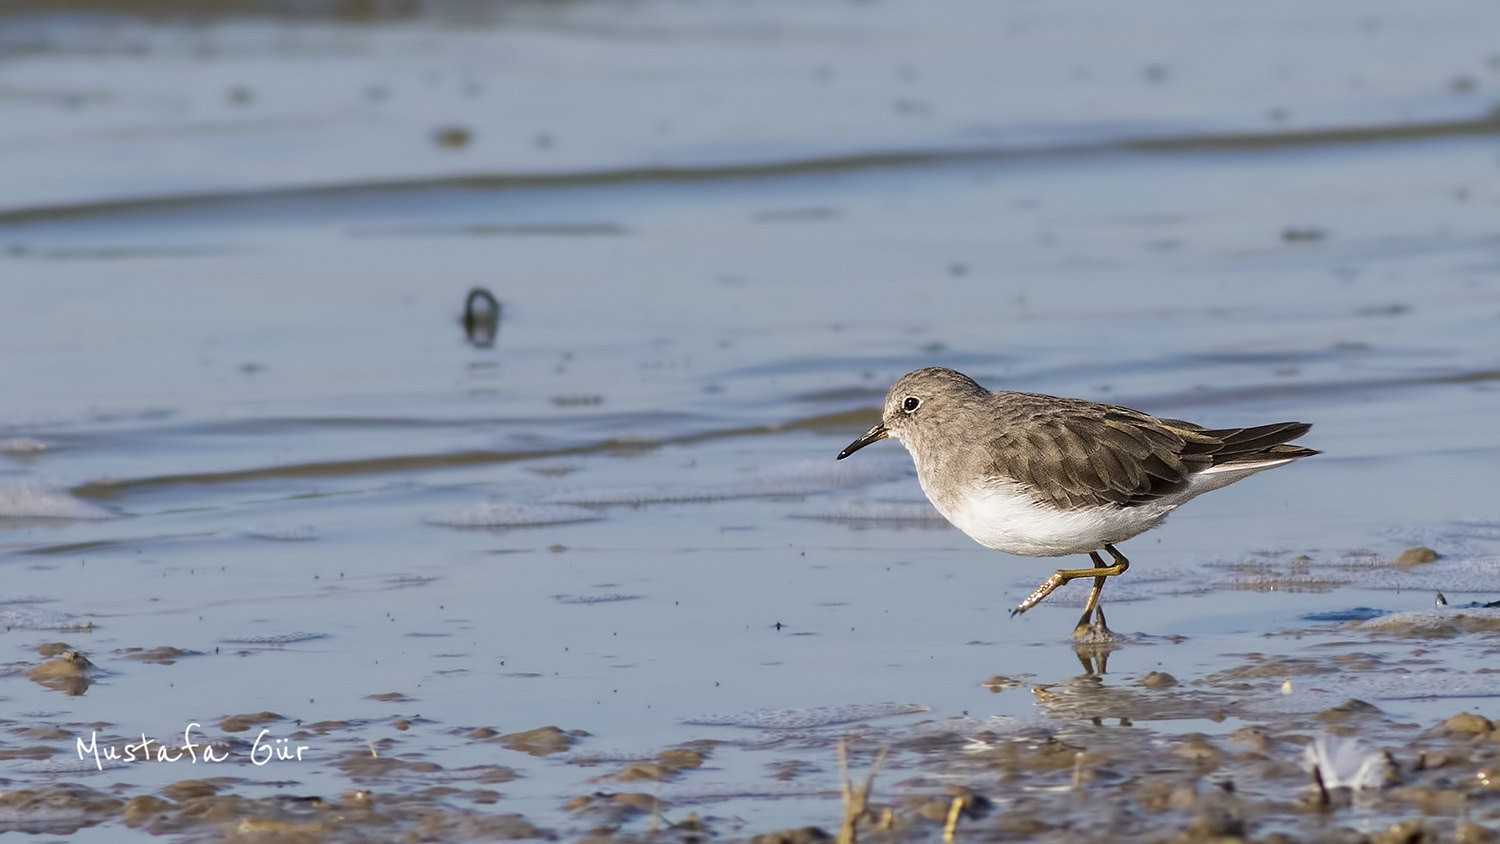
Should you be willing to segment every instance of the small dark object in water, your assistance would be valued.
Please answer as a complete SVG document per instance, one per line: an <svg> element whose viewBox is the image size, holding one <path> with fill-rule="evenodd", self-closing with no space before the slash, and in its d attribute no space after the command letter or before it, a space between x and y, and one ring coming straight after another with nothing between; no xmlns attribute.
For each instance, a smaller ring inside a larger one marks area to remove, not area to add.
<svg viewBox="0 0 1500 844"><path fill-rule="evenodd" d="M469 129L461 126L448 126L437 129L434 133L433 140L439 148L456 149L465 147L472 141L472 134Z"/></svg>
<svg viewBox="0 0 1500 844"><path fill-rule="evenodd" d="M1313 227L1287 227L1282 233L1282 239L1287 242L1309 242L1323 240L1327 235L1326 231Z"/></svg>
<svg viewBox="0 0 1500 844"><path fill-rule="evenodd" d="M498 330L501 312L501 305L489 291L481 287L471 289L467 297L462 321L468 341L477 348L489 348L493 346Z"/></svg>

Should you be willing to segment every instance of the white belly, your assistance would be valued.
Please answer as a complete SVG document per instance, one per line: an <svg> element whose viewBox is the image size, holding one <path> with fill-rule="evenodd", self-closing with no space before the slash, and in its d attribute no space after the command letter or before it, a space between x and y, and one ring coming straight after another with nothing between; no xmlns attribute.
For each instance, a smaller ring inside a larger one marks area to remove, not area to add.
<svg viewBox="0 0 1500 844"><path fill-rule="evenodd" d="M979 543L993 549L1024 556L1058 556L1085 553L1101 549L1105 544L1121 542L1161 523L1179 502L1167 502L1127 508L1109 506L1062 510L1046 508L1015 486L996 486L966 496L950 506L937 505L939 510L950 522Z"/></svg>
<svg viewBox="0 0 1500 844"><path fill-rule="evenodd" d="M912 451L924 492L941 514L966 534L986 547L1023 556L1063 556L1099 550L1105 545L1122 542L1160 524L1177 507L1200 494L1214 490L1264 470L1287 463L1296 458L1269 459L1254 463L1238 463L1208 468L1191 476L1185 489L1143 504L1126 507L1108 505L1061 510L1043 505L1020 484L997 475L979 479L963 493L957 495L951 486L939 491L932 486L933 477L952 468L924 464L918 452Z"/></svg>

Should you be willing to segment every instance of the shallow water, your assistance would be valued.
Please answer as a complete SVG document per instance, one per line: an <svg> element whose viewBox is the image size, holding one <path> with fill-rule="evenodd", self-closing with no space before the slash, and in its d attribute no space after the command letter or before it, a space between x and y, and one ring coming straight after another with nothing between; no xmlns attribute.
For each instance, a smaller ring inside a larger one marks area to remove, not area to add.
<svg viewBox="0 0 1500 844"><path fill-rule="evenodd" d="M1165 5L1073 16L1020 4L934 18L919 5L525 5L460 21L439 12L352 23L333 16L173 18L53 14L5 18L1 56L0 369L0 578L2 750L42 749L0 764L7 791L71 782L130 798L180 780L227 776L244 797L373 791L377 807L416 796L451 810L512 813L569 838L605 823L644 833L651 816L563 808L580 794L657 791L657 782L598 777L692 740L723 743L659 788L668 821L697 810L718 837L838 821L836 736L855 734L858 770L877 746L895 747L875 794L884 801L993 782L958 746L920 744L932 732L1003 743L1048 733L1123 757L1203 732L1217 743L1247 724L1309 737L1321 713L1353 696L1381 708L1362 736L1416 753L1402 723L1429 729L1466 708L1494 715L1493 628L1308 620L1367 608L1390 614L1499 598L1497 262L1493 12L1478 3L1422 18L1360 5L1315 21L1291 6L1220 18ZM989 386L1109 400L1216 427L1300 418L1321 455L1208 496L1123 548L1135 565L1104 593L1112 627L1133 637L1089 686L1067 641L1083 588L1068 587L1022 618L1005 615L1057 562L998 555L932 518L902 449L887 442L835 463L899 374L923 365L953 365ZM73 739L174 741L195 721L207 738L241 737L229 761L88 768ZM471 287L489 287L505 309L492 348L467 344L458 314ZM551 725L583 732L566 751L537 758L487 738ZM89 682L33 682L43 642L86 652ZM307 747L303 761L248 762L258 729ZM484 795L429 791L482 778L465 766L506 766L521 775ZM1333 825L1384 825L1413 816L1402 801L1332 815ZM368 753L442 768L370 772L339 761ZM102 809L80 830L71 838L119 840L128 827ZM1186 690L1130 694L1150 671L1171 673ZM1444 559L1403 572L1390 559L1418 544ZM220 719L265 711L282 717L231 735ZM1285 802L1308 781L1270 777L1256 789ZM1294 767L1301 745L1277 739L1267 756ZM143 661L132 650L165 646L198 653ZM47 830L24 812L0 823ZM1277 815L1256 830L1300 829Z"/></svg>

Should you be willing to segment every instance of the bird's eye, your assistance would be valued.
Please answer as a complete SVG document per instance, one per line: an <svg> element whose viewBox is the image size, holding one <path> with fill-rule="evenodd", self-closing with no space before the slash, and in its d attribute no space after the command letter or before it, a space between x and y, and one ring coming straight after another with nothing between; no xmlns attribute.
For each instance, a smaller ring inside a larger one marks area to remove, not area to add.
<svg viewBox="0 0 1500 844"><path fill-rule="evenodd" d="M921 403L920 399L913 397L907 397L904 401L902 406L904 411L909 413L914 411L919 407Z"/></svg>

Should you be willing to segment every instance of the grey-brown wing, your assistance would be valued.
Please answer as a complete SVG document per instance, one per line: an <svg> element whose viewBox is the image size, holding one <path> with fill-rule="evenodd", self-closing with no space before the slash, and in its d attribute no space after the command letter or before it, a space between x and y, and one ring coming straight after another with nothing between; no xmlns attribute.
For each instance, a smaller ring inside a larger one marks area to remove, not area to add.
<svg viewBox="0 0 1500 844"><path fill-rule="evenodd" d="M1042 499L1065 509L1108 504L1131 507L1184 489L1191 475L1213 464L1214 439L1197 426L1156 419L1128 408L1081 402L1047 408L1031 408L1012 418L1004 433L993 442L994 465L991 471L1029 486Z"/></svg>

